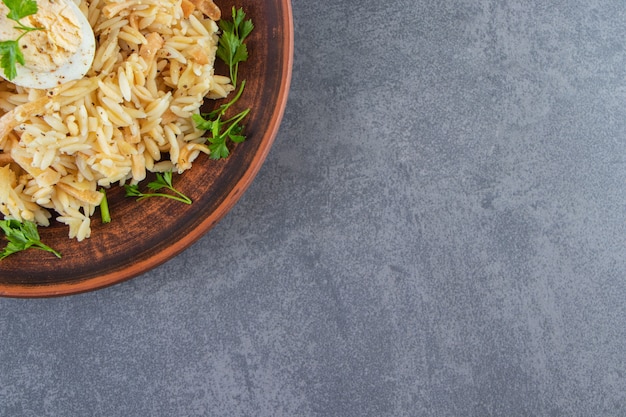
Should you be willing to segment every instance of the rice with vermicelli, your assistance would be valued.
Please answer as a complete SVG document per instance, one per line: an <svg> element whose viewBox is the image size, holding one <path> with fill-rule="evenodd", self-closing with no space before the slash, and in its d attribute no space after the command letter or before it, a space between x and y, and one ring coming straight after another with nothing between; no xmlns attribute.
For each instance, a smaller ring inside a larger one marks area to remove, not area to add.
<svg viewBox="0 0 626 417"><path fill-rule="evenodd" d="M69 226L69 237L81 240L91 235L90 218L101 201L100 187L137 183L146 178L147 172L186 171L201 152L208 153L203 131L196 128L190 116L198 112L205 98L223 98L232 90L229 78L215 75L213 68L218 39L218 25L185 0L82 1L81 7L94 30L97 44L93 65L85 77L49 90L21 88L7 81L0 82L0 150L0 210L6 217L49 225L52 211L58 213L57 220Z"/></svg>

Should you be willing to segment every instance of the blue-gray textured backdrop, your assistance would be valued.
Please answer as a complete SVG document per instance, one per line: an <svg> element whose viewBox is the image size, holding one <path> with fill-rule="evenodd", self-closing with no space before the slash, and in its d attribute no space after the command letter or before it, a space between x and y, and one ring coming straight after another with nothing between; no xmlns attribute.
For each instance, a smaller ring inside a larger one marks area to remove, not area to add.
<svg viewBox="0 0 626 417"><path fill-rule="evenodd" d="M295 47L293 82L285 118L267 161L245 196L216 228L177 258L131 281L92 293L46 300L0 299L0 416L626 416L626 5L623 1L376 0L316 1L293 0Z"/></svg>

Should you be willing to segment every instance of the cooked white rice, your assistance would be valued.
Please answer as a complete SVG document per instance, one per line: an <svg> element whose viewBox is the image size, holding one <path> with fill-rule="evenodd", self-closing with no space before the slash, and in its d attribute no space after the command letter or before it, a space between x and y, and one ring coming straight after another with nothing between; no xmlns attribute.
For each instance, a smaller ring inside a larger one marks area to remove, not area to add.
<svg viewBox="0 0 626 417"><path fill-rule="evenodd" d="M203 133L195 128L190 116L198 112L204 98L223 98L233 89L228 78L214 74L213 66L217 44L217 24L196 9L185 18L181 0L95 0L82 2L81 7L95 31L97 43L96 53L92 69L83 79L71 82L50 90L41 90L18 87L7 81L0 82L0 114L12 124L0 141L0 211L8 218L34 221L46 227L53 212L57 220L69 226L69 236L80 241L91 236L90 219L101 200L100 187L137 183L145 179L147 172L173 170L179 173L189 169L200 152L208 153Z"/></svg>

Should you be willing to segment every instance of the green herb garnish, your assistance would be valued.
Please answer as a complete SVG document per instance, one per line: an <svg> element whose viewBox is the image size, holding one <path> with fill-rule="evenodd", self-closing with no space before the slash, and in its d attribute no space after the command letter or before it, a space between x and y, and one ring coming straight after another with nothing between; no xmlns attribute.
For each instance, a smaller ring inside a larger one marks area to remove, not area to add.
<svg viewBox="0 0 626 417"><path fill-rule="evenodd" d="M250 109L247 109L228 119L222 120L227 110L240 98L245 86L245 79L241 84L239 91L233 99L229 102L220 106L215 110L203 116L198 114L192 115L192 119L198 129L208 131L210 136L206 139L209 142L210 158L215 159L227 158L230 152L227 146L227 140L237 143L245 141L246 137L242 134L245 126L239 123L249 113Z"/></svg>
<svg viewBox="0 0 626 417"><path fill-rule="evenodd" d="M137 184L129 185L128 184L124 186L126 193L125 195L131 197L138 197L137 201L151 197L162 197L171 199L188 204L192 203L191 199L173 187L172 182L172 171L168 171L163 173L156 173L156 180L148 183L147 187L152 191L157 191L164 188L169 190L175 194L159 193L142 193L139 189Z"/></svg>
<svg viewBox="0 0 626 417"><path fill-rule="evenodd" d="M37 226L34 222L28 221L21 222L14 219L9 219L0 221L0 228L4 233L8 242L5 248L0 253L0 260L1 260L14 253L25 250L29 248L34 248L50 252L61 259L61 254L55 250L41 242L40 237L38 233Z"/></svg>
<svg viewBox="0 0 626 417"><path fill-rule="evenodd" d="M236 87L237 81L238 63L248 60L248 52L246 44L244 42L245 38L250 34L254 27L251 19L245 20L246 15L241 7L237 11L233 5L232 10L232 21L222 20L219 21L219 26L222 31L219 40L216 55L228 65L232 84Z"/></svg>
<svg viewBox="0 0 626 417"><path fill-rule="evenodd" d="M249 109L244 110L234 116L226 118L226 112L242 95L245 85L245 80L243 80L235 97L227 103L221 105L215 110L207 114L201 115L197 114L192 116L193 121L198 129L203 130L209 133L207 140L211 159L220 159L227 158L230 153L226 141L237 143L244 142L246 138L243 134L244 127L241 122L251 110ZM221 32L216 55L228 65L232 84L236 89L238 68L239 63L248 60L248 51L244 41L255 27L250 19L246 20L246 15L241 8L232 7L232 21L220 20L219 25Z"/></svg>
<svg viewBox="0 0 626 417"><path fill-rule="evenodd" d="M15 40L0 41L0 66L3 70L6 78L12 81L17 75L16 63L25 65L24 57L19 47L19 42L23 36L32 31L41 30L45 30L42 28L28 27L19 22L23 18L37 13L38 7L35 0L1 0L9 10L7 17L11 20L15 21L17 25L13 27L24 32Z"/></svg>
<svg viewBox="0 0 626 417"><path fill-rule="evenodd" d="M108 202L105 188L101 188L100 191L103 195L100 205L100 207L101 219L102 223L109 223L111 222L111 218L109 210Z"/></svg>

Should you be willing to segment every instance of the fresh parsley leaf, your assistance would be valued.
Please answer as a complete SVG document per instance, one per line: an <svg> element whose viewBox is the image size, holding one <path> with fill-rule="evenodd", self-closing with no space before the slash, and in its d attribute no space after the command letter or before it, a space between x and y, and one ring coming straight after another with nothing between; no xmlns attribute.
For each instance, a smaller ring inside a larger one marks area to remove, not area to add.
<svg viewBox="0 0 626 417"><path fill-rule="evenodd" d="M232 135L232 134L228 136L230 140L235 143L240 143L246 140L245 136L241 135Z"/></svg>
<svg viewBox="0 0 626 417"><path fill-rule="evenodd" d="M236 87L237 83L238 64L248 59L248 51L244 41L254 29L251 19L245 20L246 15L242 8L236 9L233 5L232 10L232 21L228 21L223 19L219 21L219 26L222 32L218 44L216 55L228 65L232 84Z"/></svg>
<svg viewBox="0 0 626 417"><path fill-rule="evenodd" d="M125 186L124 184L125 192L125 196L130 197L137 197L144 198L142 193L140 191L137 184L131 184L133 185L126 184Z"/></svg>
<svg viewBox="0 0 626 417"><path fill-rule="evenodd" d="M151 182L146 186L152 191L157 191L164 188L172 192L174 194L160 193L144 193L140 191L137 184L129 185L128 184L124 186L126 193L125 195L131 197L138 197L136 201L151 197L162 197L171 199L188 204L192 203L191 199L173 187L172 182L172 171L168 171L163 173L156 173L156 180Z"/></svg>
<svg viewBox="0 0 626 417"><path fill-rule="evenodd" d="M9 12L7 15L8 18L17 22L21 19L30 15L36 14L38 10L37 4L35 0L1 0L9 10Z"/></svg>
<svg viewBox="0 0 626 417"><path fill-rule="evenodd" d="M0 65L7 79L11 80L15 78L17 74L16 61L22 65L25 64L23 55L19 48L18 42L14 40L0 42Z"/></svg>
<svg viewBox="0 0 626 417"><path fill-rule="evenodd" d="M212 129L213 121L204 119L200 114L195 114L191 116L194 123L197 129L201 130L208 131Z"/></svg>
<svg viewBox="0 0 626 417"><path fill-rule="evenodd" d="M216 140L209 145L210 152L210 159L224 159L228 157L230 153L227 146L225 142L225 138L222 137L218 140Z"/></svg>
<svg viewBox="0 0 626 417"><path fill-rule="evenodd" d="M8 242L6 246L0 253L0 261L8 256L17 252L32 248L38 249L50 252L61 259L61 254L55 250L41 242L40 237L38 233L37 226L34 222L28 221L21 222L14 219L9 219L0 221L0 228L4 233Z"/></svg>
<svg viewBox="0 0 626 417"><path fill-rule="evenodd" d="M211 159L220 159L227 158L230 152L227 146L227 140L237 143L245 142L245 135L242 134L244 127L241 122L247 115L251 109L247 109L226 120L222 120L228 110L242 95L245 85L245 79L241 84L239 91L233 99L229 102L220 106L215 110L203 116L198 114L192 116L192 119L198 129L208 131L207 141Z"/></svg>
<svg viewBox="0 0 626 417"><path fill-rule="evenodd" d="M172 171L167 171L162 174L158 173L156 174L157 180L153 181L148 184L148 188L151 190L156 191L162 188L166 188L173 189L172 182Z"/></svg>
<svg viewBox="0 0 626 417"><path fill-rule="evenodd" d="M252 31L254 27L251 20L245 20L246 15L242 8L237 10L233 7L231 12L233 19L231 27L235 29L235 31L239 36L241 40L245 39Z"/></svg>
<svg viewBox="0 0 626 417"><path fill-rule="evenodd" d="M243 118L249 113L250 109L246 109L235 116L225 121L220 120L221 115L213 122L211 134L208 138L210 154L209 157L212 159L221 159L229 157L229 151L227 145L226 146L227 139L235 143L240 143L245 141L245 136L241 134L244 130L244 126L240 124Z"/></svg>

